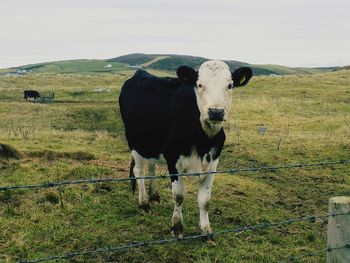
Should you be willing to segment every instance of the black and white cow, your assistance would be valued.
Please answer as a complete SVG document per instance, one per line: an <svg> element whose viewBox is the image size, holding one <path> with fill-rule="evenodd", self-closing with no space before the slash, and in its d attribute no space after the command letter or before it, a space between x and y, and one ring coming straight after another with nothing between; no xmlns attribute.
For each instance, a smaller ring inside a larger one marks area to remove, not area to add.
<svg viewBox="0 0 350 263"><path fill-rule="evenodd" d="M41 97L40 93L38 91L32 90L25 90L24 93L24 99L27 101L28 98L34 98L35 101L36 99Z"/></svg>
<svg viewBox="0 0 350 263"><path fill-rule="evenodd" d="M130 177L140 177L145 175L145 165L148 165L149 174L155 175L155 164L160 160L165 160L170 174L216 171L219 159L225 140L223 125L227 119L231 106L233 88L246 85L252 76L252 70L247 67L240 68L231 73L227 64L221 61L207 61L201 65L198 72L188 66L182 66L177 69L177 78L164 77L162 78L154 76L142 70L138 70L133 77L126 81L123 85L119 99L120 111L125 127L126 136L133 159L130 170ZM203 233L210 233L211 229L208 215L208 210L214 178L214 175L201 175L198 179L198 204L200 212L200 227ZM182 236L183 228L182 206L185 192L183 177L174 175L171 179L172 185L172 194L175 206L172 218L172 230L175 235ZM145 180L138 178L139 202L140 208L146 212L150 212L149 201L159 201L159 196L155 179L151 181L149 194L149 198L145 188Z"/></svg>

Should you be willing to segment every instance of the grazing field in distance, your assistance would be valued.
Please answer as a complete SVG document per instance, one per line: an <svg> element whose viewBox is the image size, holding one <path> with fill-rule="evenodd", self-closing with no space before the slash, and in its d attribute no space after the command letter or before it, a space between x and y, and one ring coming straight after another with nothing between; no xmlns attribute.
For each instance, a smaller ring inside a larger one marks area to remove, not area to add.
<svg viewBox="0 0 350 263"><path fill-rule="evenodd" d="M120 89L124 81L134 73L129 70L122 70L112 74L93 75L37 73L18 76L0 76L0 142L14 147L20 154L17 158L0 157L0 186L30 184L80 179L112 177L125 178L129 173L130 154L126 142L117 102ZM226 125L227 140L217 170L233 168L350 159L350 70L340 70L321 74L253 77L248 86L234 90L233 109L230 119ZM128 183L87 184L49 189L6 191L0 192L0 262L13 262L23 258L32 259L111 246L117 246L139 241L169 238L173 205L171 195L170 180L160 180L161 203L153 208L153 215L143 215L138 211L137 194L133 195ZM210 216L213 231L267 222L271 222L308 215L328 213L328 198L341 195L350 195L350 165L316 168L281 170L272 172L242 173L230 176L224 174L216 176L213 189ZM279 227L219 236L215 238L216 245L200 240L127 250L119 252L76 257L72 262L278 262L291 256L326 249L326 222L318 220ZM186 199L183 209L185 236L199 233L196 188L186 179ZM55 91L55 102L51 104L40 104L23 101L23 89L34 89L40 92ZM301 262L325 262L325 253L305 259ZM152 72L159 75L166 74L159 71ZM159 172L166 173L164 166Z"/></svg>

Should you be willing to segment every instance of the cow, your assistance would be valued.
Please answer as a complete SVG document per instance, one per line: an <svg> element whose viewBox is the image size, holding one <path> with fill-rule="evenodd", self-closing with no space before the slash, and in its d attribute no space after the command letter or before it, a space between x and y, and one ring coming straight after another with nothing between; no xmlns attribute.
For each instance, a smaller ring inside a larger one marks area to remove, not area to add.
<svg viewBox="0 0 350 263"><path fill-rule="evenodd" d="M24 93L24 99L27 101L28 98L34 98L34 100L38 100L36 99L41 97L41 96L39 92L34 90L25 90Z"/></svg>
<svg viewBox="0 0 350 263"><path fill-rule="evenodd" d="M145 167L147 164L149 174L155 175L155 165L164 160L171 178L172 194L174 202L174 209L172 217L172 233L178 237L183 237L183 226L182 207L185 191L183 177L175 174L185 173L215 172L219 161L219 157L225 141L224 123L228 118L232 100L232 89L246 85L252 77L252 70L248 67L241 67L232 72L226 63L216 60L212 60L203 63L197 71L187 66L180 66L177 70L177 78L165 77L156 77L143 70L139 70L123 84L119 98L120 113L125 127L125 134L132 157L130 168L130 177L136 179L139 193L138 198L139 206L144 213L151 213L150 202L159 201L159 195L155 179L150 180L149 198L145 186L145 180L136 178L145 176ZM214 174L204 174L195 179L198 184L198 203L200 214L200 227L203 234L208 234L212 232L210 225L208 213L212 187L214 180ZM134 192L136 185L135 180L132 187Z"/></svg>

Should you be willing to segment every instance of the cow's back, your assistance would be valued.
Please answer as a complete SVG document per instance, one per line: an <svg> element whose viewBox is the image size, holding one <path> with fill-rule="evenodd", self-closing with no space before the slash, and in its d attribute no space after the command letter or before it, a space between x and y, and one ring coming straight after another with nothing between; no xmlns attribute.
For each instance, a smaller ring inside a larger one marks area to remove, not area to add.
<svg viewBox="0 0 350 263"><path fill-rule="evenodd" d="M135 150L144 157L149 158L158 158L162 152L165 140L169 127L169 112L172 99L175 92L182 85L177 78L160 78L152 75L142 70L138 70L132 78L126 81L121 90L119 101L121 115L125 126L125 131L129 146L129 148Z"/></svg>

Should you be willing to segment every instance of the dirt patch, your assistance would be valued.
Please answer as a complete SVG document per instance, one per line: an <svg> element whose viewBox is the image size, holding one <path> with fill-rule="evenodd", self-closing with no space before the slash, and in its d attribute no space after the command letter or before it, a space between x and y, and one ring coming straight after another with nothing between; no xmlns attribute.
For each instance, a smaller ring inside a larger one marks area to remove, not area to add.
<svg viewBox="0 0 350 263"><path fill-rule="evenodd" d="M95 155L91 153L82 151L72 152L58 152L47 150L42 150L44 151L40 151L30 152L29 151L28 156L31 157L43 158L47 160L56 160L61 158L70 159L81 161L85 160L87 161L96 159Z"/></svg>
<svg viewBox="0 0 350 263"><path fill-rule="evenodd" d="M3 158L7 159L11 158L18 159L20 158L20 153L13 147L9 145L0 143L0 159Z"/></svg>
<svg viewBox="0 0 350 263"><path fill-rule="evenodd" d="M53 192L46 192L48 193L44 193L44 195L39 198L38 203L43 203L48 202L52 204L58 204L60 199L59 200L59 195L57 193Z"/></svg>

